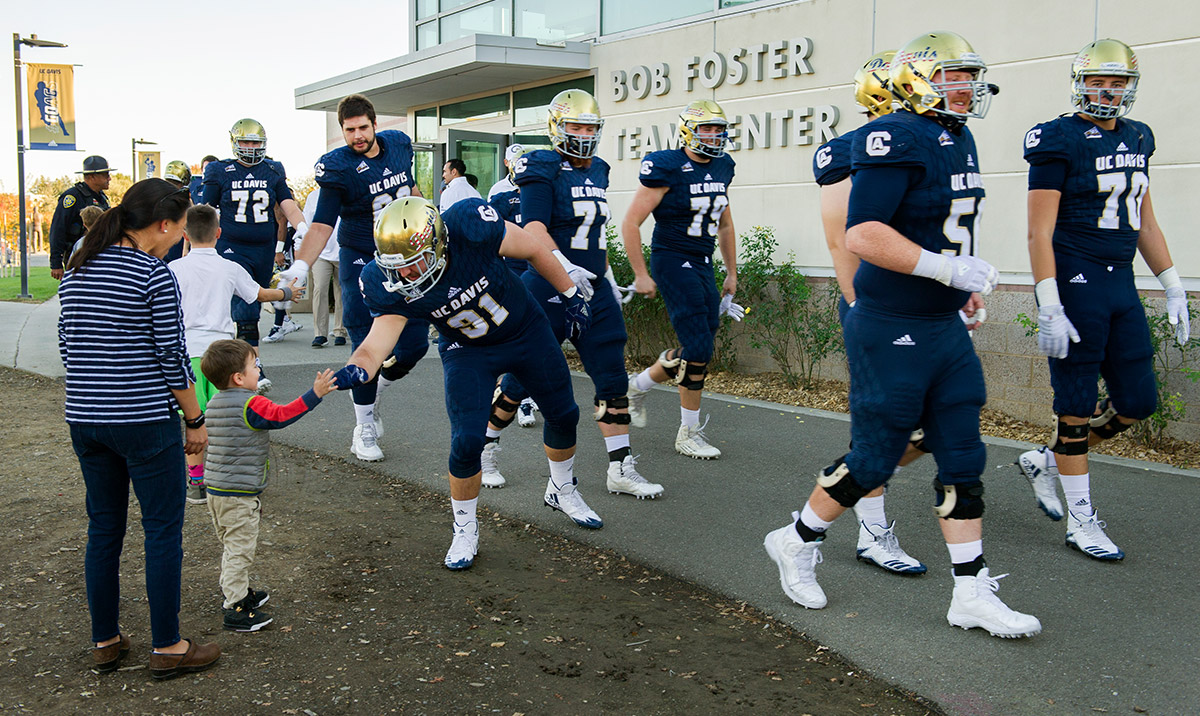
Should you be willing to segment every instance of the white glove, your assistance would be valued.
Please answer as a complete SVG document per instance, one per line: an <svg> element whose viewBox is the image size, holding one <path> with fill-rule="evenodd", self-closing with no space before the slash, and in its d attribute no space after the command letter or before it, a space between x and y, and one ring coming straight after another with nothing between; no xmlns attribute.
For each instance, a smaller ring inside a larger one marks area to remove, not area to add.
<svg viewBox="0 0 1200 716"><path fill-rule="evenodd" d="M560 250L555 249L551 252L560 262L580 293L581 297L586 301L590 301L595 292L590 280L597 278L595 274L583 268L572 263L564 256Z"/></svg>
<svg viewBox="0 0 1200 716"><path fill-rule="evenodd" d="M1065 314L1063 306L1059 304L1039 306L1038 317L1038 346L1040 351L1048 357L1062 359L1068 356L1069 342L1077 343L1081 341L1077 331Z"/></svg>
<svg viewBox="0 0 1200 716"><path fill-rule="evenodd" d="M605 277L609 283L615 300L619 305L623 305L628 302L629 298L624 295L622 291L622 287L617 283L611 266L608 266L605 273Z"/></svg>
<svg viewBox="0 0 1200 716"><path fill-rule="evenodd" d="M280 284L287 284L294 280L296 281L296 286L301 288L306 285L308 274L310 267L304 260L297 259L293 261L290 267L280 272Z"/></svg>
<svg viewBox="0 0 1200 716"><path fill-rule="evenodd" d="M293 302L291 301L275 301L271 302L271 306L278 311L287 311L291 309Z"/></svg>
<svg viewBox="0 0 1200 716"><path fill-rule="evenodd" d="M1167 314L1169 323L1175 327L1175 335L1178 345L1182 346L1186 344L1190 336L1190 318L1186 294L1175 268L1171 267L1158 274L1158 278L1165 289L1167 304Z"/></svg>
<svg viewBox="0 0 1200 716"><path fill-rule="evenodd" d="M995 268L985 261L971 255L955 256L948 256L923 250L912 275L930 278L950 287L986 296L997 286L999 277Z"/></svg>
<svg viewBox="0 0 1200 716"><path fill-rule="evenodd" d="M739 322L745 317L745 310L741 305L734 303L732 294L726 294L721 300L719 308L718 316L728 315L733 320Z"/></svg>
<svg viewBox="0 0 1200 716"><path fill-rule="evenodd" d="M974 326L970 330L976 329L986 321L986 308L978 308L973 316L969 316L962 310L959 311L960 319L968 326Z"/></svg>

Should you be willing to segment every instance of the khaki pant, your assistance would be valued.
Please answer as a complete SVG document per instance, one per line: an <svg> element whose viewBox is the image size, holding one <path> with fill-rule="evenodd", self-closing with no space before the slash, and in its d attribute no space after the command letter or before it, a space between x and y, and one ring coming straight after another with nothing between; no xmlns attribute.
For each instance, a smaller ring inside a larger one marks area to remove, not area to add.
<svg viewBox="0 0 1200 716"><path fill-rule="evenodd" d="M334 291L340 288L338 263L318 258L311 268L313 280L310 285L314 328L314 336L329 336L328 328L330 312L330 280L332 276ZM346 337L346 332L342 324L342 303L341 296L337 295L333 315L334 321L333 336L338 337Z"/></svg>
<svg viewBox="0 0 1200 716"><path fill-rule="evenodd" d="M207 495L207 506L218 538L224 548L222 557L220 583L224 598L224 608L229 609L246 596L249 588L249 571L255 557L261 513L261 501L259 497L225 496L211 494Z"/></svg>

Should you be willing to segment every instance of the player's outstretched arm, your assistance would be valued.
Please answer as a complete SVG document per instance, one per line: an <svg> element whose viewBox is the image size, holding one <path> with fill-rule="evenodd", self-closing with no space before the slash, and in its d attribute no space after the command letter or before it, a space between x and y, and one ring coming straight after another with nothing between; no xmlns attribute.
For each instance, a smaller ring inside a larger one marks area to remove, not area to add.
<svg viewBox="0 0 1200 716"><path fill-rule="evenodd" d="M375 375L394 348L408 320L403 315L385 314L376 317L367 336L351 356L346 366L335 373L338 390L344 390L367 383Z"/></svg>
<svg viewBox="0 0 1200 716"><path fill-rule="evenodd" d="M528 260L531 266L553 286L559 293L567 293L575 284L560 261L555 257L550 249L530 232L510 222L505 222L506 233L499 250L501 255L513 258Z"/></svg>
<svg viewBox="0 0 1200 716"><path fill-rule="evenodd" d="M670 187L650 187L640 185L630 206L627 210L621 225L621 231L624 248L635 276L635 292L652 299L656 292L656 285L648 271L643 254L640 227L645 220L661 202Z"/></svg>

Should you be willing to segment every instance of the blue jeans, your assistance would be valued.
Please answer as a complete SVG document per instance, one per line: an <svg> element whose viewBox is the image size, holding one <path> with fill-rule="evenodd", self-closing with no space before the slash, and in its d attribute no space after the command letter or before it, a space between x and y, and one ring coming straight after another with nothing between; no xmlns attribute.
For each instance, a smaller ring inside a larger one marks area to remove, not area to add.
<svg viewBox="0 0 1200 716"><path fill-rule="evenodd" d="M130 483L141 507L146 567L146 588L150 611L153 649L166 647L179 642L179 615L181 596L182 533L186 486L183 442L178 418L158 422L117 425L93 424L70 424L70 433L86 486L86 504L89 521L85 563L85 577L94 643L111 639L119 634L119 565L126 530Z"/></svg>

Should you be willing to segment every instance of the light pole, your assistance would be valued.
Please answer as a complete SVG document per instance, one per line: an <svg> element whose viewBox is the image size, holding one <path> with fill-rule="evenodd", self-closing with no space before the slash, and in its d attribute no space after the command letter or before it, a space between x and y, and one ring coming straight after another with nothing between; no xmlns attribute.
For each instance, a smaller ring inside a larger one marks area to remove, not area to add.
<svg viewBox="0 0 1200 716"><path fill-rule="evenodd" d="M152 141L141 139L131 139L131 147L132 169L131 179L135 182L137 181L138 170L137 159L137 146L142 145L157 145L157 143Z"/></svg>
<svg viewBox="0 0 1200 716"><path fill-rule="evenodd" d="M20 298L31 298L28 289L28 250L27 243L24 169L23 100L21 81L21 71L20 49L22 45L33 47L67 47L66 44L38 39L36 33L25 39L17 33L13 33L14 75L14 82L16 117L18 191L19 216L18 221L18 237L20 248L21 274L21 287Z"/></svg>

